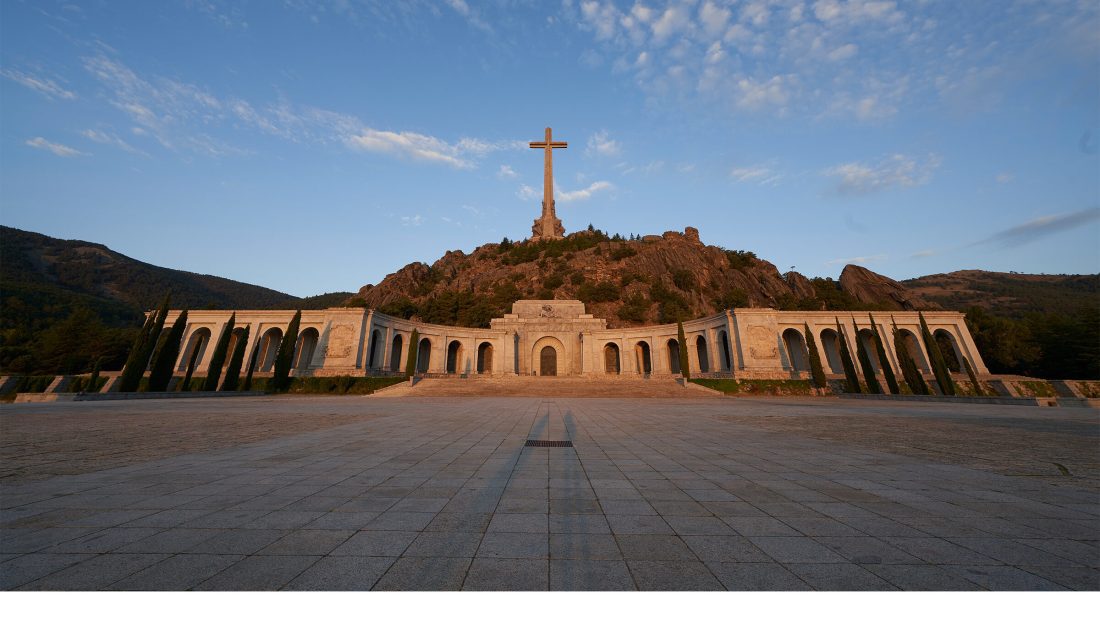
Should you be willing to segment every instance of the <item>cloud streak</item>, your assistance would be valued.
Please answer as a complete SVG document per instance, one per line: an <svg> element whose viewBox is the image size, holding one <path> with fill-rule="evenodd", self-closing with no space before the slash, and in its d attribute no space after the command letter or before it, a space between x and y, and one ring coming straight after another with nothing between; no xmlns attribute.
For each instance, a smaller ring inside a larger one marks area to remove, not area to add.
<svg viewBox="0 0 1100 618"><path fill-rule="evenodd" d="M1019 225L1003 230L976 242L970 246L993 244L1004 248L1018 246L1032 242L1054 234L1074 229L1091 223L1100 220L1100 208L1091 208L1069 213L1040 217Z"/></svg>
<svg viewBox="0 0 1100 618"><path fill-rule="evenodd" d="M895 154L875 163L851 162L829 168L822 172L825 176L837 178L836 193L843 195L862 195L894 188L909 188L929 183L934 172L941 165L941 158L937 155L929 155L923 162L902 154Z"/></svg>
<svg viewBox="0 0 1100 618"><path fill-rule="evenodd" d="M71 100L77 98L74 93L65 89L50 79L11 69L0 69L0 75L38 92L51 99L60 99Z"/></svg>
<svg viewBox="0 0 1100 618"><path fill-rule="evenodd" d="M68 146L46 140L41 136L26 140L24 144L37 149L44 150L60 157L72 157L87 154Z"/></svg>

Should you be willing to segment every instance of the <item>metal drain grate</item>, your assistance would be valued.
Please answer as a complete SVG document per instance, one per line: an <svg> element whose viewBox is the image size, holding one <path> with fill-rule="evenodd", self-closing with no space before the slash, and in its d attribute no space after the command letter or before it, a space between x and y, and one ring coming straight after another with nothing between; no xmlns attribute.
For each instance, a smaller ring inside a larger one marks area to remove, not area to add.
<svg viewBox="0 0 1100 618"><path fill-rule="evenodd" d="M562 441L540 440L527 440L525 446L528 447L548 447L552 448L557 447L564 447L569 448L573 447L572 441Z"/></svg>

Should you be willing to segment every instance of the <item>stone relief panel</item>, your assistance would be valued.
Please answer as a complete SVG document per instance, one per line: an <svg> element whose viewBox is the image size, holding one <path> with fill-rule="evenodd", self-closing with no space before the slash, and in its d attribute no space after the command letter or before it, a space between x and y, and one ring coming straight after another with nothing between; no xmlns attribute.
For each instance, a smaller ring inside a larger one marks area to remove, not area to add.
<svg viewBox="0 0 1100 618"><path fill-rule="evenodd" d="M750 356L754 359L775 359L778 355L778 350L774 338L774 329L770 329L764 326L756 325L748 327L748 337Z"/></svg>
<svg viewBox="0 0 1100 618"><path fill-rule="evenodd" d="M348 358L353 354L355 347L355 333L353 327L346 325L336 325L330 330L327 344L324 351L326 358L337 359Z"/></svg>

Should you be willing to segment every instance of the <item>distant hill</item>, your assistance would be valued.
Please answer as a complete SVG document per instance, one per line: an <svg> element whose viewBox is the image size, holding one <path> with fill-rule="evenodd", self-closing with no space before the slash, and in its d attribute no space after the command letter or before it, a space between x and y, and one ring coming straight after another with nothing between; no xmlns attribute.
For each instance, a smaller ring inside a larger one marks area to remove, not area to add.
<svg viewBox="0 0 1100 618"><path fill-rule="evenodd" d="M970 307L979 306L998 316L1016 318L1031 313L1074 313L1084 309L1097 310L1100 306L1100 274L1088 275L1040 275L969 270L963 270L944 274L936 274L903 281L904 285L925 300L942 305L946 308L964 311Z"/></svg>
<svg viewBox="0 0 1100 618"><path fill-rule="evenodd" d="M0 225L0 370L21 372L56 371L82 363L79 359L91 355L108 357L108 366L118 355L118 349L131 336L115 331L139 327L144 311L160 304L166 292L172 291L172 308L220 308L243 309L292 308L312 309L339 306L351 293L332 293L304 299L266 288L211 275L198 274L151 265L131 258L99 244L78 240L64 240ZM73 356L58 350L43 352L40 344L48 331L72 317L78 308L82 323L68 325L78 329L68 336L69 345L89 347L85 352L67 360L45 360L42 356ZM99 321L96 325L83 324L92 319Z"/></svg>

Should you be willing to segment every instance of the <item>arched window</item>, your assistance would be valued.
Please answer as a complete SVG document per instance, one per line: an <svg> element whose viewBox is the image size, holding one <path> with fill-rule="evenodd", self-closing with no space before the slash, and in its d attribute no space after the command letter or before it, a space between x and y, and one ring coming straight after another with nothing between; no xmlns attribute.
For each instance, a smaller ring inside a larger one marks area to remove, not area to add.
<svg viewBox="0 0 1100 618"><path fill-rule="evenodd" d="M261 372L272 371L283 336L282 330L274 326L264 333L260 341L258 349L258 357L257 370Z"/></svg>
<svg viewBox="0 0 1100 618"><path fill-rule="evenodd" d="M451 374L458 373L461 362L462 346L459 341L451 341L448 345L445 372Z"/></svg>
<svg viewBox="0 0 1100 618"><path fill-rule="evenodd" d="M179 358L177 365L177 369L185 372L194 355L195 359L194 366L200 366L202 359L211 337L211 331L207 328L203 327L195 330L188 339L188 342Z"/></svg>
<svg viewBox="0 0 1100 618"><path fill-rule="evenodd" d="M827 328L821 331L820 338L822 346L829 372L833 374L838 374L843 373L843 365L840 357L839 346L839 338L837 332L833 329Z"/></svg>
<svg viewBox="0 0 1100 618"><path fill-rule="evenodd" d="M722 353L723 369L725 371L731 371L732 365L729 339L726 330L719 330L719 341Z"/></svg>
<svg viewBox="0 0 1100 618"><path fill-rule="evenodd" d="M937 329L933 334L935 340L950 372L959 372L963 371L963 356L955 338L951 333L943 329Z"/></svg>

